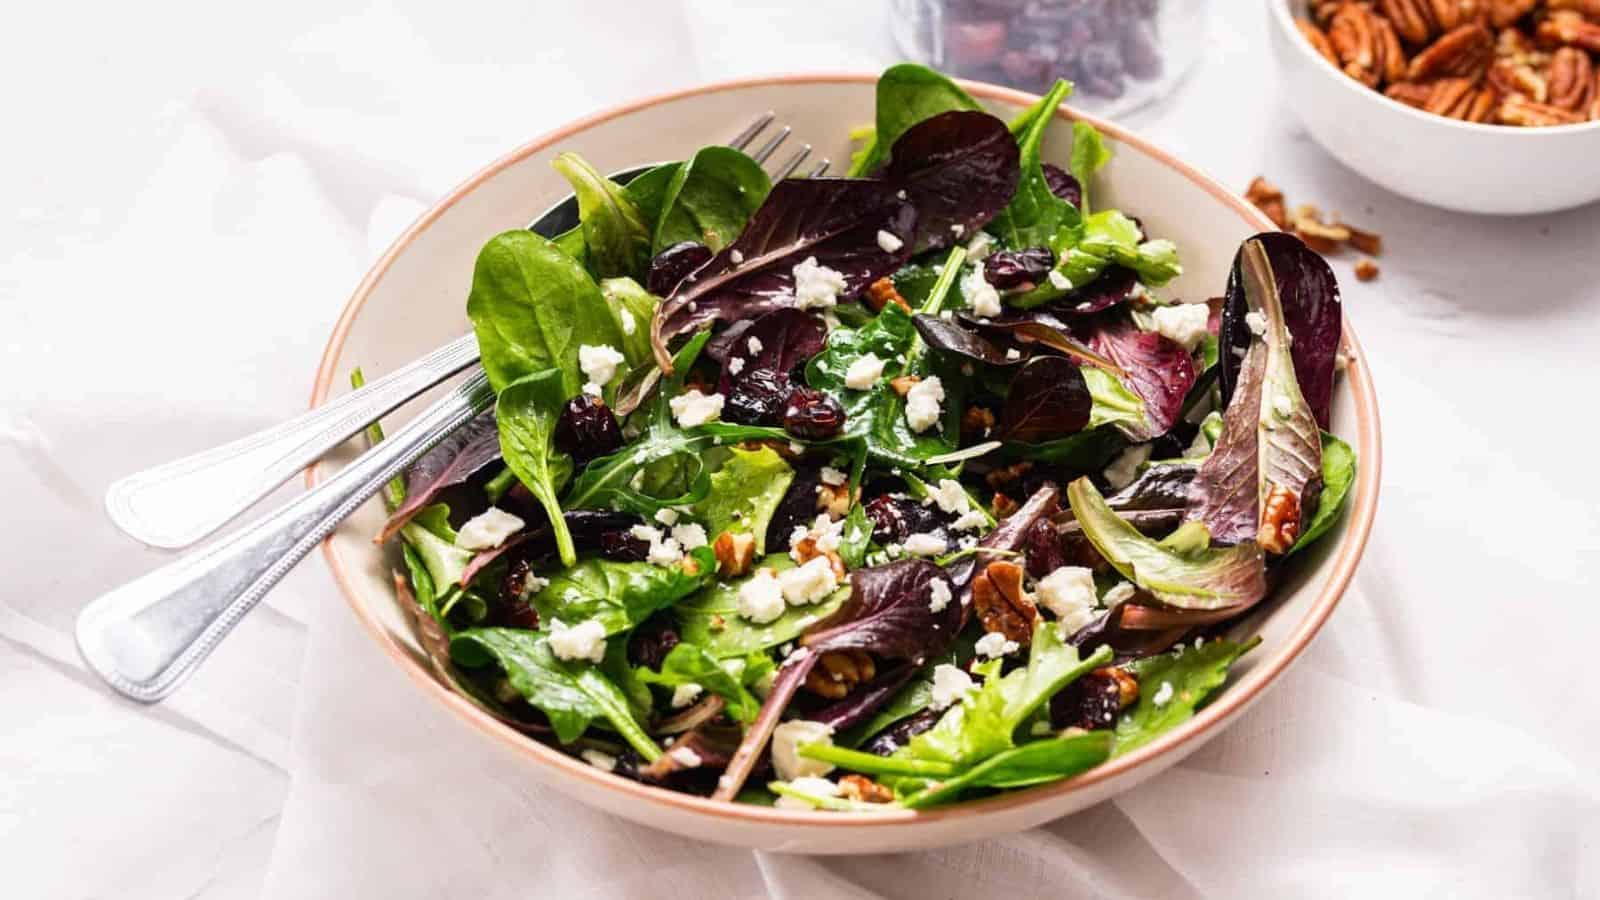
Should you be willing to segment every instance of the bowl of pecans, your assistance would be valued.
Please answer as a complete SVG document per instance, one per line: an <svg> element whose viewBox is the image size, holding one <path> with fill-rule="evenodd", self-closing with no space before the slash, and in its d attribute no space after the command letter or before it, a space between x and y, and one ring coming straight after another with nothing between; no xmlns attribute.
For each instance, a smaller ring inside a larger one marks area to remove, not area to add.
<svg viewBox="0 0 1600 900"><path fill-rule="evenodd" d="M1268 5L1273 46L1289 101L1312 135L1337 159L1387 189L1423 203L1459 211L1490 214L1530 214L1569 208L1600 199L1600 0L1271 0Z"/></svg>

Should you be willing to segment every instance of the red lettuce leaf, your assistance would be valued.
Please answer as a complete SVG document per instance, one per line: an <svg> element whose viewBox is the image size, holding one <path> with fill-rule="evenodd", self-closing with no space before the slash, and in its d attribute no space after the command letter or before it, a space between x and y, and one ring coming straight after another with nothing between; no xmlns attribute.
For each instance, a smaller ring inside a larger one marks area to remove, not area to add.
<svg viewBox="0 0 1600 900"><path fill-rule="evenodd" d="M501 449L496 418L492 409L482 413L448 436L414 463L406 474L406 500L392 513L375 540L379 543L386 542L396 534L420 511L431 504L444 489L464 482L489 464L501 458Z"/></svg>
<svg viewBox="0 0 1600 900"><path fill-rule="evenodd" d="M917 213L916 252L948 246L965 235L973 234L1007 205L1017 188L1019 173L1019 147L1004 122L984 112L959 110L942 113L912 126L894 142L885 176L905 190Z"/></svg>
<svg viewBox="0 0 1600 900"><path fill-rule="evenodd" d="M1128 317L1116 316L1097 319L1088 341L1091 347L1115 362L1122 373L1119 378L1126 387L1144 401L1145 421L1142 426L1120 426L1133 441L1147 441L1165 433L1177 422L1182 412L1184 400L1197 377L1192 357L1182 346L1160 334L1141 331Z"/></svg>
<svg viewBox="0 0 1600 900"><path fill-rule="evenodd" d="M998 434L1004 440L1037 443L1067 436L1081 431L1089 421L1093 400L1078 366L1061 356L1045 355L1031 359L1012 380L998 423Z"/></svg>
<svg viewBox="0 0 1600 900"><path fill-rule="evenodd" d="M1113 264L1091 282L1075 289L1063 296L1044 305L1042 309L1061 316L1079 317L1093 314L1125 302L1133 296L1139 284L1135 270Z"/></svg>
<svg viewBox="0 0 1600 900"><path fill-rule="evenodd" d="M950 353L992 366L1010 367L1020 364L1023 360L1021 354L1012 359L995 343L950 319L937 316L919 314L913 317L913 324L927 345L936 351Z"/></svg>
<svg viewBox="0 0 1600 900"><path fill-rule="evenodd" d="M809 714L807 718L832 727L836 732L848 729L867 720L882 706L895 696L919 669L917 665L905 664L880 674L868 683L852 690L847 697Z"/></svg>
<svg viewBox="0 0 1600 900"><path fill-rule="evenodd" d="M1040 309L1010 310L997 317L977 317L963 315L961 320L985 329L1005 333L1017 340L1026 343L1038 343L1085 363L1097 365L1121 376L1122 372L1117 363L1102 353L1086 345L1073 335L1070 326L1051 312Z"/></svg>
<svg viewBox="0 0 1600 900"><path fill-rule="evenodd" d="M1050 163L1042 163L1041 167L1046 185L1052 194L1082 209L1082 186L1078 179L1073 175L1060 167Z"/></svg>
<svg viewBox="0 0 1600 900"><path fill-rule="evenodd" d="M939 612L934 612L929 601L933 583L941 580L951 587L950 576L936 564L922 559L902 559L888 564L860 569L851 574L851 596L832 616L814 626L801 639L801 644L818 652L853 649L866 651L888 658L919 662L943 649L957 635L962 613L955 603L946 604Z"/></svg>
<svg viewBox="0 0 1600 900"><path fill-rule="evenodd" d="M771 371L786 383L794 380L794 374L823 349L827 335L827 326L820 317L810 312L790 308L775 310L750 321L749 327L738 329L738 339L723 345L720 359L723 365L718 391L726 395L731 391L735 383L758 370ZM750 338L755 338L761 349L753 354L750 350Z"/></svg>

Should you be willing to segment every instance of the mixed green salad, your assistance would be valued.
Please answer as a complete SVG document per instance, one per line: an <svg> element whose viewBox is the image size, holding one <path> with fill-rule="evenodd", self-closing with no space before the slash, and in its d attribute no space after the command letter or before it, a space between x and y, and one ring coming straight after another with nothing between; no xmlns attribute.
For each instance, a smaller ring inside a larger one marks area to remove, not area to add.
<svg viewBox="0 0 1600 900"><path fill-rule="evenodd" d="M493 237L478 255L467 307L497 401L384 491L405 571L395 582L439 676L503 722L618 776L727 801L854 812L929 807L1070 777L1146 743L1195 714L1255 642L1230 639L1232 623L1263 601L1298 552L1333 525L1355 476L1353 451L1327 429L1342 324L1338 287L1327 264L1292 236L1269 232L1243 242L1222 297L1184 302L1159 292L1182 272L1178 249L1127 212L1096 204L1095 175L1111 155L1095 128L1073 124L1068 168L1043 161L1042 146L1070 87L1064 82L1010 123L997 118L940 73L902 64L878 81L876 121L844 178L770 178L742 152L717 145L617 184L571 153L553 161L577 194L581 225L551 238L520 229Z"/></svg>

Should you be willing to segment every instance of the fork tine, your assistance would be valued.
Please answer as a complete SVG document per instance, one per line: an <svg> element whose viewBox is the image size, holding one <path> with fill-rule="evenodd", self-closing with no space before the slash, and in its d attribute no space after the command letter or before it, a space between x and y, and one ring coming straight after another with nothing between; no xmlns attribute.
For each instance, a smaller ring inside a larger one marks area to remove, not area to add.
<svg viewBox="0 0 1600 900"><path fill-rule="evenodd" d="M807 177L815 178L823 175L827 172L831 165L831 160L825 158L815 167L812 170Z"/></svg>
<svg viewBox="0 0 1600 900"><path fill-rule="evenodd" d="M739 150L743 150L775 119L775 113L770 110L764 113L731 140L728 145Z"/></svg>
<svg viewBox="0 0 1600 900"><path fill-rule="evenodd" d="M791 134L792 130L790 126L785 126L751 156L756 162L764 164L767 160L787 138Z"/></svg>
<svg viewBox="0 0 1600 900"><path fill-rule="evenodd" d="M773 179L775 181L781 180L793 174L811 153L812 149L811 144L806 144L779 168Z"/></svg>

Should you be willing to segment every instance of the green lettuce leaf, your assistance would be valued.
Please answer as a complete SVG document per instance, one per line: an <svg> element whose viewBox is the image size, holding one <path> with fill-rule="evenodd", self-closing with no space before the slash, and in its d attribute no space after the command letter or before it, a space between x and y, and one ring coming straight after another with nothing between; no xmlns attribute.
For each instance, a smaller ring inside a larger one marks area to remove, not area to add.
<svg viewBox="0 0 1600 900"><path fill-rule="evenodd" d="M1228 670L1236 659L1259 644L1261 639L1257 637L1243 644L1220 640L1206 642L1197 647L1180 644L1175 651L1130 662L1126 667L1140 682L1139 700L1122 714L1115 729L1116 741L1114 753L1121 754L1144 744L1191 717L1208 696L1226 680Z"/></svg>
<svg viewBox="0 0 1600 900"><path fill-rule="evenodd" d="M649 328L659 301L631 278L604 279L600 284L601 293L608 309L616 320L621 339L618 349L623 353L629 370L654 363L649 337ZM626 378L626 370L620 370L608 387L608 396L614 396L615 388Z"/></svg>
<svg viewBox="0 0 1600 900"><path fill-rule="evenodd" d="M450 507L441 503L424 508L405 525L400 533L431 580L429 596L437 597L456 587L475 553L455 546L456 533L449 523ZM420 596L421 586L416 584Z"/></svg>
<svg viewBox="0 0 1600 900"><path fill-rule="evenodd" d="M1059 736L1031 742L1000 753L954 776L936 782L931 786L904 798L901 805L914 809L925 808L955 799L967 791L982 788L1018 788L1046 783L1077 775L1101 763L1111 755L1114 737L1110 731L1097 731L1067 736Z"/></svg>
<svg viewBox="0 0 1600 900"><path fill-rule="evenodd" d="M873 173L887 161L894 142L911 127L938 114L955 110L982 110L981 105L945 75L921 65L905 63L889 67L881 74L876 87L876 127L867 144L854 156L847 177L857 177Z"/></svg>
<svg viewBox="0 0 1600 900"><path fill-rule="evenodd" d="M809 626L833 613L849 597L850 589L846 585L819 603L802 606L789 606L777 620L760 625L737 615L738 589L754 574L734 580L714 583L694 596L680 602L673 609L680 622L679 634L682 640L699 645L718 659L742 656L793 641ZM754 571L764 568L780 571L793 567L794 563L787 554L772 554L756 562Z"/></svg>
<svg viewBox="0 0 1600 900"><path fill-rule="evenodd" d="M603 176L578 155L570 152L559 154L551 165L567 179L576 195L589 266L602 278L626 276L639 279L645 276L651 257L652 225L622 186Z"/></svg>
<svg viewBox="0 0 1600 900"><path fill-rule="evenodd" d="M737 721L747 723L754 720L760 709L760 702L746 688L742 677L737 677L705 649L693 643L680 642L668 653L659 672L641 668L638 676L645 682L674 688L687 684L697 684L706 691L721 697L726 701L726 710Z"/></svg>
<svg viewBox="0 0 1600 900"><path fill-rule="evenodd" d="M1335 435L1323 431L1321 436L1323 485L1316 511L1303 534L1291 548L1290 553L1300 550L1324 535L1337 521L1357 473L1357 458L1354 449Z"/></svg>
<svg viewBox="0 0 1600 900"><path fill-rule="evenodd" d="M707 534L714 538L725 531L754 534L757 554L765 554L766 534L770 520L795 477L793 470L771 447L764 446L756 450L731 448L731 456L710 477L710 493L694 506L694 516L705 523Z"/></svg>

